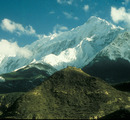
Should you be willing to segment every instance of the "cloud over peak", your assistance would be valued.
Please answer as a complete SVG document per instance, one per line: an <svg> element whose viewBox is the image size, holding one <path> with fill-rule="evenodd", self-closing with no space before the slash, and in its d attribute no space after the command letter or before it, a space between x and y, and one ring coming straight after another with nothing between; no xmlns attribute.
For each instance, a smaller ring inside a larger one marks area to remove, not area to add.
<svg viewBox="0 0 130 120"><path fill-rule="evenodd" d="M30 26L23 27L21 24L17 23L16 23L10 20L5 18L4 20L3 18L1 25L0 25L3 30L8 31L12 33L16 33L20 35L23 34L32 35L30 34L35 34L35 30L31 27L33 26L28 25Z"/></svg>
<svg viewBox="0 0 130 120"><path fill-rule="evenodd" d="M123 22L127 24L130 29L130 13L125 11L127 10L123 7L121 7L118 9L114 7L111 7L111 14L112 20L116 23Z"/></svg>
<svg viewBox="0 0 130 120"><path fill-rule="evenodd" d="M32 54L33 53L26 48L24 47L19 47L16 42L12 42L14 43L8 41L4 39L3 38L0 42L0 55L10 57L15 57L16 55L21 56L27 58L29 58Z"/></svg>
<svg viewBox="0 0 130 120"><path fill-rule="evenodd" d="M68 30L68 27L58 24L56 24L53 29L53 33L58 33L63 32Z"/></svg>

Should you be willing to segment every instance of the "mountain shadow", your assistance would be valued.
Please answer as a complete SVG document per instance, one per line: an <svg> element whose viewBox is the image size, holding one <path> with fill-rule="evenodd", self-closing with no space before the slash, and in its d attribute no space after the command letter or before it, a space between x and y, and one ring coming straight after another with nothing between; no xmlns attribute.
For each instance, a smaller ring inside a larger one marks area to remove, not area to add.
<svg viewBox="0 0 130 120"><path fill-rule="evenodd" d="M129 82L124 82L116 84L111 85L118 90L128 92L130 92L130 82L128 81Z"/></svg>
<svg viewBox="0 0 130 120"><path fill-rule="evenodd" d="M99 119L102 120L100 119L109 120L125 120L126 118L126 120L130 119L130 111L125 109L120 109L122 110L118 110L112 113L101 118Z"/></svg>
<svg viewBox="0 0 130 120"><path fill-rule="evenodd" d="M130 81L130 62L124 59L120 58L119 58L115 60L111 60L107 57L103 56L104 57L96 56L98 57L94 57L96 58L86 66L83 68L81 69L85 72L93 76L99 77L106 81L110 83L117 83Z"/></svg>

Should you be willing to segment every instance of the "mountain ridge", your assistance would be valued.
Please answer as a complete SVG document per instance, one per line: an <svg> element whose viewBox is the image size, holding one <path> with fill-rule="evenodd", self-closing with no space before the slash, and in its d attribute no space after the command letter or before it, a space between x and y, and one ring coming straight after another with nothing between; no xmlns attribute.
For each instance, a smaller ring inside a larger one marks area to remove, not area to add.
<svg viewBox="0 0 130 120"><path fill-rule="evenodd" d="M0 69L1 67L0 73L5 73L10 72L14 70L29 64L33 61L36 60L36 62L41 62L39 63L45 62L51 65L57 69L59 70L64 68L68 66L82 67L87 64L94 58L97 53L105 47L112 42L119 33L124 31L124 29L120 27L116 27L116 26L109 23L107 21L100 18L95 17L91 17L86 23L69 31L57 34L54 34L49 36L45 36L39 40L36 41L30 45L25 46L25 48L32 52L32 56L30 58L26 58L22 57L16 55L16 57L13 56L9 57L5 57L0 64Z"/></svg>
<svg viewBox="0 0 130 120"><path fill-rule="evenodd" d="M0 78L3 79L0 82L0 94L16 92L26 92L34 88L40 84L41 84L43 80L44 80L54 73L54 72L58 71L56 69L49 65L45 63L44 64L38 63L31 63L31 64L24 67L15 71L11 72L12 73L1 74Z"/></svg>
<svg viewBox="0 0 130 120"><path fill-rule="evenodd" d="M98 53L94 59L87 65L82 68L83 70L91 75L99 77L105 80L110 83L114 83L125 82L130 81L130 77L129 73L130 69L130 36L130 32L127 31L127 32L122 33L117 36L111 43Z"/></svg>

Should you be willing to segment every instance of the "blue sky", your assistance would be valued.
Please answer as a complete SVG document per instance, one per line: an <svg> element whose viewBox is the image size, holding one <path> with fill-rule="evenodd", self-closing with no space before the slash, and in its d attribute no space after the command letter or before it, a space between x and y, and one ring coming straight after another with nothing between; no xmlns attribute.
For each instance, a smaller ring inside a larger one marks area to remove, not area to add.
<svg viewBox="0 0 130 120"><path fill-rule="evenodd" d="M24 46L33 42L38 39L39 39L39 35L48 35L52 33L69 30L73 28L83 24L92 16L97 16L104 19L117 25L121 25L122 26L128 24L129 19L130 15L130 0L0 0L0 40L5 39L11 42L12 42L16 41L19 46ZM121 13L124 11L125 15L126 18L119 16L120 15L117 16L116 12ZM111 13L112 11L113 9L113 14Z"/></svg>

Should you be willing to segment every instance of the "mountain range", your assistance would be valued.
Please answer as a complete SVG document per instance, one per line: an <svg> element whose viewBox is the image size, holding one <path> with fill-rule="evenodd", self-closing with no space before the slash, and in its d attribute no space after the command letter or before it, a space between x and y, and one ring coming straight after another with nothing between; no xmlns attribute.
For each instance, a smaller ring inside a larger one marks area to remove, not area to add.
<svg viewBox="0 0 130 120"><path fill-rule="evenodd" d="M27 66L28 65L33 63L36 64L38 63L51 65L51 66L55 68L53 69L60 70L67 67L68 66L73 66L79 68L81 68L86 72L94 76L100 77L108 82L116 83L124 81L129 81L130 79L129 73L130 69L130 32L125 30L125 29L118 26L118 27L110 23L103 19L93 16L89 18L87 22L82 25L72 29L69 31L57 34L56 33L49 36L45 36L31 44L24 47L25 48L32 53L30 57L20 56L19 55L19 54L1 57L0 64L0 74L12 72Z"/></svg>
<svg viewBox="0 0 130 120"><path fill-rule="evenodd" d="M120 33L124 32L124 28L118 27L110 23L103 19L93 16L87 21L87 22L82 25L72 29L69 31L57 34L56 33L49 36L45 36L39 40L38 40L31 44L23 47L32 52L31 57L27 58L24 56L19 56L19 54L14 55L10 56L5 56L1 57L0 64L0 73L4 73L11 72L22 67L27 65L31 63L40 63L44 62L51 65L57 69L58 70L62 69L68 66L74 66L80 68L84 67L86 65L94 59L96 55L113 41Z"/></svg>
<svg viewBox="0 0 130 120"><path fill-rule="evenodd" d="M98 17L92 16L87 22L82 25L65 32L57 33L46 36L45 35L38 40L31 44L24 47L22 47L31 53L29 57L23 56L18 54L19 52L15 54L7 56L8 55L0 55L0 118L23 119L71 119L100 119L129 118L130 108L130 77L129 73L130 69L130 32L121 27L113 25L105 20Z"/></svg>

